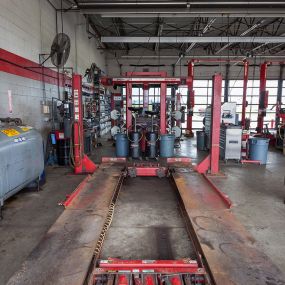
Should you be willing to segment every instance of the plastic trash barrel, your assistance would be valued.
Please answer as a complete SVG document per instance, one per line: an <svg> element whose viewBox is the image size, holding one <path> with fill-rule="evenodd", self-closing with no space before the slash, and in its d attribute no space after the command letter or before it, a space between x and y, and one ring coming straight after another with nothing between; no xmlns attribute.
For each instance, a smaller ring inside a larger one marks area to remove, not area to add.
<svg viewBox="0 0 285 285"><path fill-rule="evenodd" d="M249 159L252 160L259 160L261 164L266 164L267 162L267 156L269 144L269 139L265 138L261 138L255 137L253 138L251 138L248 140L249 144Z"/></svg>
<svg viewBox="0 0 285 285"><path fill-rule="evenodd" d="M201 151L207 150L206 149L206 133L203 131L198 131L196 132L197 140L197 149Z"/></svg>
<svg viewBox="0 0 285 285"><path fill-rule="evenodd" d="M173 157L174 155L174 149L175 135L173 134L164 134L166 135L161 135L160 140L160 157Z"/></svg>
<svg viewBox="0 0 285 285"><path fill-rule="evenodd" d="M128 157L129 151L129 143L128 138L126 134L124 134L118 133L120 134L116 134L115 139L116 137L116 156L119 157Z"/></svg>

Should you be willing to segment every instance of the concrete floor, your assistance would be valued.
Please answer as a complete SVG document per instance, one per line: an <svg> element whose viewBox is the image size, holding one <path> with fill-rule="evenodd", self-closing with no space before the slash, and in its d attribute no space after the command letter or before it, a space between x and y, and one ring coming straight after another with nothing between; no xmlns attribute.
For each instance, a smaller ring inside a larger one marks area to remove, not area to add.
<svg viewBox="0 0 285 285"><path fill-rule="evenodd" d="M84 177L72 175L69 169L58 167L49 167L47 170L47 182L39 192L34 190L23 190L9 199L4 204L3 213L4 219L0 221L0 285L5 284L14 272L18 270L23 262L62 212L64 210L63 206L59 206L58 203L65 200L67 194L71 193Z"/></svg>
<svg viewBox="0 0 285 285"><path fill-rule="evenodd" d="M177 196L168 179L169 178L146 177L126 178L117 201L113 220L104 242L101 258L105 259L109 257L128 259L145 259L149 260L156 259L168 259L195 258L194 248L190 241L186 230L184 221L180 214L179 206Z"/></svg>
<svg viewBox="0 0 285 285"><path fill-rule="evenodd" d="M275 263L281 270L285 270L285 206L283 202L285 195L285 188L283 184L285 169L285 158L281 152L270 151L267 166L249 165L242 165L231 162L226 164L221 163L221 167L227 178L215 178L214 182L219 186L221 190L228 194L234 204L233 211L241 222L255 238L259 246ZM26 190L19 193L5 203L4 212L4 220L0 221L0 284L5 284L11 275L19 268L21 264L61 213L64 209L56 204L64 200L65 196L73 191L84 177L71 175L67 169L61 168L47 168L47 182L43 187L43 191L38 192ZM194 163L206 155L202 152L197 153L195 140L184 140L181 149L175 151L177 156L192 156ZM110 144L103 141L104 147L98 148L93 157L95 161L100 161L100 155L109 155L115 151Z"/></svg>

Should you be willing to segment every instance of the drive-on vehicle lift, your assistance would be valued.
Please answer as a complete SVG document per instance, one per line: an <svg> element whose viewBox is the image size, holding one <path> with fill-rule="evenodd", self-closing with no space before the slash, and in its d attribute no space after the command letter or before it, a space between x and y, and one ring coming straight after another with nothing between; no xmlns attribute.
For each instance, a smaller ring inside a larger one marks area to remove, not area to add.
<svg viewBox="0 0 285 285"><path fill-rule="evenodd" d="M285 284L284 275L273 263L270 259L256 248L254 239L250 236L231 211L231 201L215 185L209 176L219 175L218 158L218 147L222 77L218 74L213 76L212 135L212 149L209 157L195 167L189 158L170 158L157 164L130 164L122 159L106 158L100 165L95 166L86 159L81 144L83 135L79 126L77 134L78 150L76 157L77 174L81 168L87 172L92 168L96 170L92 175L88 175L64 203L65 210L24 263L21 269L9 280L8 284L51 284L146 285L239 284L279 284ZM75 98L81 98L81 89L76 81L74 85ZM130 178L130 168L136 169L135 178ZM75 76L74 80L80 81L80 77Z"/></svg>

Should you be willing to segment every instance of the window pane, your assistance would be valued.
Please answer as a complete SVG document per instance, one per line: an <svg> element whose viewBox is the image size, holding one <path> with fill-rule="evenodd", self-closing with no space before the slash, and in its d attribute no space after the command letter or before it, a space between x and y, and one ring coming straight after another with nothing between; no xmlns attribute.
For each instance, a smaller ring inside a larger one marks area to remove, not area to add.
<svg viewBox="0 0 285 285"><path fill-rule="evenodd" d="M204 87L208 86L208 80L194 80L193 84L194 88L200 87Z"/></svg>

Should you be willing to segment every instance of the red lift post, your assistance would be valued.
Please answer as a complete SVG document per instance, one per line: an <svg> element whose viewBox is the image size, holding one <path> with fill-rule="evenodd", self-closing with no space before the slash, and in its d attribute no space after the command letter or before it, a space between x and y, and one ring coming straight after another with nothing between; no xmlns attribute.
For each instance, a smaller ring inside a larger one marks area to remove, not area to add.
<svg viewBox="0 0 285 285"><path fill-rule="evenodd" d="M243 82L243 91L242 108L242 117L241 121L243 129L245 128L246 116L247 98L247 90L248 78L249 68L249 64L247 60L244 60L244 65Z"/></svg>
<svg viewBox="0 0 285 285"><path fill-rule="evenodd" d="M220 151L219 147L220 133L220 128L221 108L222 86L222 74L215 74L213 77L212 101L211 132L211 146L210 153L203 161L198 164L196 168L197 172L201 173L205 173L209 170L211 175L217 175L219 172L219 155Z"/></svg>
<svg viewBox="0 0 285 285"><path fill-rule="evenodd" d="M192 125L193 127L193 112L195 101L194 103L195 93L193 89L194 71L194 60L191 60L188 64L188 76L187 85L188 89L187 98L187 125L186 134L184 135L191 137L194 135Z"/></svg>
<svg viewBox="0 0 285 285"><path fill-rule="evenodd" d="M74 158L74 170L75 174L94 173L97 167L88 157L84 152L84 140L83 121L82 98L82 79L81 75L75 74L73 75L72 84L73 93L74 113L73 136Z"/></svg>
<svg viewBox="0 0 285 285"><path fill-rule="evenodd" d="M267 72L268 62L264 62L260 67L260 78L259 97L258 115L257 122L257 126L256 130L258 134L261 134L263 131L264 118L266 115L266 110L268 106L268 98L269 94L267 90L266 92L266 88Z"/></svg>

